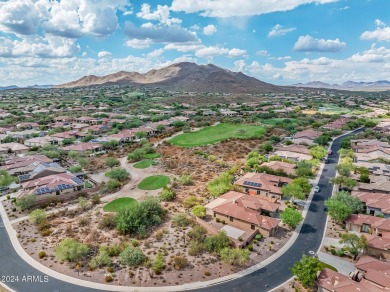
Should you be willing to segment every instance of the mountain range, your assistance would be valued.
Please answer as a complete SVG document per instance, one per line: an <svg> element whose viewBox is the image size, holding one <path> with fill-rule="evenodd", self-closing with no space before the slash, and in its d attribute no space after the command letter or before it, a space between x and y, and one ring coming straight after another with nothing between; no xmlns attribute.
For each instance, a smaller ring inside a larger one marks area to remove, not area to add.
<svg viewBox="0 0 390 292"><path fill-rule="evenodd" d="M188 62L184 62L174 64L164 68L152 70L144 74L136 72L130 72L122 71L104 76L99 77L94 75L85 76L78 80L57 86L59 88L66 88L81 87L99 85L131 85L139 87L159 88L164 90L194 92L232 93L242 94L249 93L286 92L290 89L263 82L255 78L246 75L240 72L236 73L211 64L205 65L200 65Z"/></svg>
<svg viewBox="0 0 390 292"><path fill-rule="evenodd" d="M330 84L318 81L315 81L304 84L300 83L291 85L295 87L313 88L336 89L340 90L359 91L379 91L390 90L390 81L384 80L372 82L360 82L348 81L341 84Z"/></svg>
<svg viewBox="0 0 390 292"><path fill-rule="evenodd" d="M8 86L0 87L0 91L4 90L17 89L27 88L42 89L51 88L54 86L52 85L33 85L24 87L20 87L15 85L12 85Z"/></svg>

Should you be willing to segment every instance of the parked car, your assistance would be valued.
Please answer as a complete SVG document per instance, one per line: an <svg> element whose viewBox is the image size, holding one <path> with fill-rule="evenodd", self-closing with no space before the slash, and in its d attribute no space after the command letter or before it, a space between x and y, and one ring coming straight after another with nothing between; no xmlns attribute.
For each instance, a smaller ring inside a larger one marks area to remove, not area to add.
<svg viewBox="0 0 390 292"><path fill-rule="evenodd" d="M328 155L332 155L333 152L331 151L333 150L329 150L328 153Z"/></svg>
<svg viewBox="0 0 390 292"><path fill-rule="evenodd" d="M314 189L314 190L316 193L320 192L320 187L318 186L317 185Z"/></svg>

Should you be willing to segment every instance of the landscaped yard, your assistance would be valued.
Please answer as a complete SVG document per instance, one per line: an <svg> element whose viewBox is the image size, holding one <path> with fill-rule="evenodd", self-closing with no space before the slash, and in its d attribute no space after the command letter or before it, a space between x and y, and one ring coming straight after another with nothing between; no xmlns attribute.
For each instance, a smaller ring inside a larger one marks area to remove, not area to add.
<svg viewBox="0 0 390 292"><path fill-rule="evenodd" d="M334 267L330 265L323 262L320 262L321 269L327 268L337 272L338 270Z"/></svg>
<svg viewBox="0 0 390 292"><path fill-rule="evenodd" d="M336 114L346 114L350 112L351 112L351 110L347 108L339 107L335 105L331 104L324 104L323 106L318 109L318 113L319 112L323 114L327 114L331 115Z"/></svg>
<svg viewBox="0 0 390 292"><path fill-rule="evenodd" d="M155 164L157 163L153 160L149 159L145 160L143 160L139 162L134 164L133 166L136 168L143 169L150 167L150 166Z"/></svg>
<svg viewBox="0 0 390 292"><path fill-rule="evenodd" d="M261 123L268 125L274 126L280 123L280 124L284 123L287 124L299 125L300 123L301 122L297 119L291 118L272 118L270 119L263 119L262 118Z"/></svg>
<svg viewBox="0 0 390 292"><path fill-rule="evenodd" d="M137 203L137 200L136 200L132 198L125 197L123 198L119 198L112 201L104 206L103 209L106 212L117 212L124 208Z"/></svg>
<svg viewBox="0 0 390 292"><path fill-rule="evenodd" d="M160 175L154 175L156 176L152 176L148 177L141 181L141 182L138 186L139 189L146 190L154 190L162 188L167 185L170 181L170 179L168 176Z"/></svg>
<svg viewBox="0 0 390 292"><path fill-rule="evenodd" d="M185 147L201 146L215 143L226 140L230 138L244 139L251 138L258 138L264 135L265 131L265 128L261 126L250 125L244 124L217 124L219 125L206 127L196 132L189 133L185 133L181 135L174 137L168 141L174 145Z"/></svg>
<svg viewBox="0 0 390 292"><path fill-rule="evenodd" d="M146 159L155 159L160 157L161 156L157 153L147 153L149 154L145 154L143 157Z"/></svg>

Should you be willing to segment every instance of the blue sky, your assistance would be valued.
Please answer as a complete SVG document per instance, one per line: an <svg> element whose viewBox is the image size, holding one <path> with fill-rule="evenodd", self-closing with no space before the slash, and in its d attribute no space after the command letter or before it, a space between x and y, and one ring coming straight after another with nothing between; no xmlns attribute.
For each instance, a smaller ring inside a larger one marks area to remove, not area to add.
<svg viewBox="0 0 390 292"><path fill-rule="evenodd" d="M212 63L234 71L241 71L264 81L276 84L291 84L318 80L330 83L341 83L349 80L360 81L390 80L390 0L265 0L261 1L245 0L179 0L145 1L110 0L10 0L0 2L0 86L7 85L58 84L74 80L88 74L105 75L122 70L144 72L169 65L176 62L187 61L203 64Z"/></svg>

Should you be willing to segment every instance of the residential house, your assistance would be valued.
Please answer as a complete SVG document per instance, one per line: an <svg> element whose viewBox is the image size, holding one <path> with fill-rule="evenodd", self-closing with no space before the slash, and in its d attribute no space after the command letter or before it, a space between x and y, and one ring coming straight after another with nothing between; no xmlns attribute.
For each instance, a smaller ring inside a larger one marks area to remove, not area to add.
<svg viewBox="0 0 390 292"><path fill-rule="evenodd" d="M310 130L306 130L298 132L294 135L292 140L291 141L295 144L311 145L315 144L314 140L320 136L321 136L321 132L315 130L309 129Z"/></svg>
<svg viewBox="0 0 390 292"><path fill-rule="evenodd" d="M304 145L287 145L289 146L279 147L274 153L274 154L283 158L284 158L297 161L311 160L312 156L310 155L310 151L308 147Z"/></svg>
<svg viewBox="0 0 390 292"><path fill-rule="evenodd" d="M32 155L30 156L19 157L9 160L5 161L4 163L0 168L4 170L5 170L12 175L16 175L25 174L31 172L35 168L34 163L36 162L49 163L53 162L53 160L44 155Z"/></svg>
<svg viewBox="0 0 390 292"><path fill-rule="evenodd" d="M390 178L390 165L384 163L374 162L357 162L353 164L357 167L364 167L368 169L371 176L386 176Z"/></svg>
<svg viewBox="0 0 390 292"><path fill-rule="evenodd" d="M81 143L73 144L62 148L63 150L68 151L72 151L84 153L86 152L90 153L94 153L98 152L103 151L103 147L101 144L90 142L83 142Z"/></svg>
<svg viewBox="0 0 390 292"><path fill-rule="evenodd" d="M274 171L283 171L288 175L295 176L296 174L296 166L295 164L279 161L272 161L261 164L260 165L271 169Z"/></svg>
<svg viewBox="0 0 390 292"><path fill-rule="evenodd" d="M57 196L59 195L73 193L82 189L83 189L84 183L81 179L70 173L60 173L39 178L27 181L22 183L23 192L20 196L31 195L35 195L37 198L37 200L45 199Z"/></svg>
<svg viewBox="0 0 390 292"><path fill-rule="evenodd" d="M24 123L20 123L15 126L19 129L37 129L39 128L39 124L35 122L22 122Z"/></svg>
<svg viewBox="0 0 390 292"><path fill-rule="evenodd" d="M281 189L283 185L286 185L292 181L291 179L284 177L266 174L267 173L247 173L242 177L237 180L234 184L241 187L242 191L250 195L281 199L282 197L282 191Z"/></svg>
<svg viewBox="0 0 390 292"><path fill-rule="evenodd" d="M26 174L22 174L18 176L19 182L21 183L32 180L56 174L65 173L68 171L62 167L57 163L51 162L34 162L31 166L35 168L30 172Z"/></svg>
<svg viewBox="0 0 390 292"><path fill-rule="evenodd" d="M390 182L387 177L384 177L379 180L372 183L359 183L358 187L358 191L364 192L368 192L381 193L390 194Z"/></svg>
<svg viewBox="0 0 390 292"><path fill-rule="evenodd" d="M30 150L29 147L26 146L22 144L14 142L10 142L12 143L6 143L0 144L0 153L5 154L10 153L17 154L21 154L26 153Z"/></svg>
<svg viewBox="0 0 390 292"><path fill-rule="evenodd" d="M390 160L390 145L389 143L376 140L351 140L351 148L354 150L356 158L354 159L358 162L367 162L382 159Z"/></svg>
<svg viewBox="0 0 390 292"><path fill-rule="evenodd" d="M279 208L278 204L274 204L264 200L258 200L258 198L243 194L241 196L234 192L230 192L221 200L217 202L214 202L215 206L211 208L213 217L225 222L227 225L235 227L245 231L252 231L257 230L266 237L275 234L280 223L279 219L261 215L263 208L271 209L275 212Z"/></svg>
<svg viewBox="0 0 390 292"><path fill-rule="evenodd" d="M322 126L322 128L326 129L333 130L337 129L338 130L342 129L350 120L351 119L344 117L340 117L342 118L339 118L334 121L329 123Z"/></svg>
<svg viewBox="0 0 390 292"><path fill-rule="evenodd" d="M383 193L361 192L356 191L352 191L352 195L356 197L362 202L366 209L366 213L373 216L378 216L376 215L382 216L385 218L390 218L390 196L387 194Z"/></svg>
<svg viewBox="0 0 390 292"><path fill-rule="evenodd" d="M234 203L239 205L259 212L260 214L272 217L275 217L278 212L280 207L280 203L277 203L277 199L265 198L257 197L234 191L230 191L220 196L216 199L212 201L205 206L209 214L213 214L212 212L213 208L227 204L231 204Z"/></svg>
<svg viewBox="0 0 390 292"><path fill-rule="evenodd" d="M385 221L387 221L387 219L377 217L369 215L361 214L353 214L347 218L346 223L346 229L350 231L361 233L374 233L375 231L376 226L381 224Z"/></svg>
<svg viewBox="0 0 390 292"><path fill-rule="evenodd" d="M41 147L48 144L53 144L54 140L55 140L53 137L49 136L45 136L43 137L39 137L28 139L24 141L24 145L29 146L27 147L32 147L36 146L37 147Z"/></svg>
<svg viewBox="0 0 390 292"><path fill-rule="evenodd" d="M382 120L375 128L374 126L374 131L376 131L382 133L390 133L390 119L385 119L387 120Z"/></svg>

